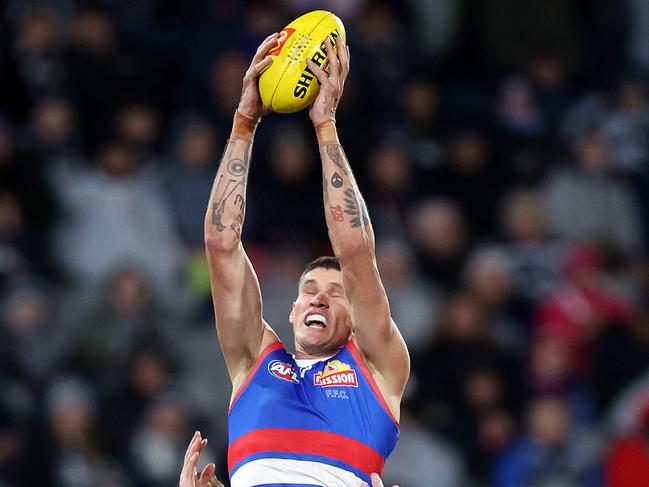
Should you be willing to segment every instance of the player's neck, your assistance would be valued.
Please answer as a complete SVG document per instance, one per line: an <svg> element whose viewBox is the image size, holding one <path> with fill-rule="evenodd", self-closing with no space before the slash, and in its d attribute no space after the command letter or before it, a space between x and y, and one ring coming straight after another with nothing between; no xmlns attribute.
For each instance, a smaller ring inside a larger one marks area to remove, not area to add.
<svg viewBox="0 0 649 487"><path fill-rule="evenodd" d="M335 353L336 352L332 352L317 354L311 354L301 353L296 351L295 355L295 359L302 360L311 360L324 359L332 357Z"/></svg>
<svg viewBox="0 0 649 487"><path fill-rule="evenodd" d="M331 349L311 350L303 350L296 342L295 347L295 359L325 359L329 358L333 356L341 350L343 346Z"/></svg>

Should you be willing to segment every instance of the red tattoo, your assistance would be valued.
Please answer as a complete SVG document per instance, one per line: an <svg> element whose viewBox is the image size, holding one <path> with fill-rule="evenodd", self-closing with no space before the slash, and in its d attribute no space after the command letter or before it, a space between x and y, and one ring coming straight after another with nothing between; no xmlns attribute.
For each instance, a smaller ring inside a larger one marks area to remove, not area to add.
<svg viewBox="0 0 649 487"><path fill-rule="evenodd" d="M338 222L342 222L344 221L343 210L341 206L337 205L338 206L330 207L330 208L333 219Z"/></svg>

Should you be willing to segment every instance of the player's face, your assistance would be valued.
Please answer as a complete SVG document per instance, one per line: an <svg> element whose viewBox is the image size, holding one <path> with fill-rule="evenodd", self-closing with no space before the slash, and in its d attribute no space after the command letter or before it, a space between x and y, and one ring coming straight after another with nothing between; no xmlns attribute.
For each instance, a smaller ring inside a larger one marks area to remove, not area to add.
<svg viewBox="0 0 649 487"><path fill-rule="evenodd" d="M289 319L293 327L297 353L312 356L323 356L333 353L348 342L351 331L351 325L349 309L349 302L342 283L342 272L332 269L317 268L308 272L301 280L298 297L294 303Z"/></svg>

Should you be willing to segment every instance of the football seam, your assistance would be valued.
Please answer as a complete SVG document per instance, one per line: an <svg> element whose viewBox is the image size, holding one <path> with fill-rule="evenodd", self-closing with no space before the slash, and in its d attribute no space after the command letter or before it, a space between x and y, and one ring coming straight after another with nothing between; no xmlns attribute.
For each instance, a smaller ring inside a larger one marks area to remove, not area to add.
<svg viewBox="0 0 649 487"><path fill-rule="evenodd" d="M270 103L270 107L274 112L273 107L273 103L276 92L279 87L284 76L289 67L287 64L278 80L271 96ZM311 31L308 32L308 36L316 29L323 20L330 15L332 15L331 12L327 12L313 27Z"/></svg>

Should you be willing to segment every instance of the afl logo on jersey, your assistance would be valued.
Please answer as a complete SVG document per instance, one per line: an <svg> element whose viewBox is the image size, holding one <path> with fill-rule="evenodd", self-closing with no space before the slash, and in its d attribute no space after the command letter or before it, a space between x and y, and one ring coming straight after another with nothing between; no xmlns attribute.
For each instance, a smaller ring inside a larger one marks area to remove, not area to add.
<svg viewBox="0 0 649 487"><path fill-rule="evenodd" d="M298 375L295 371L293 366L289 364L282 362L279 360L272 360L268 365L268 370L270 374L277 378L290 382L295 383L299 383Z"/></svg>
<svg viewBox="0 0 649 487"><path fill-rule="evenodd" d="M325 365L324 370L314 375L314 385L322 387L332 387L336 386L351 387L358 387L356 372L349 365L337 360L333 360Z"/></svg>

